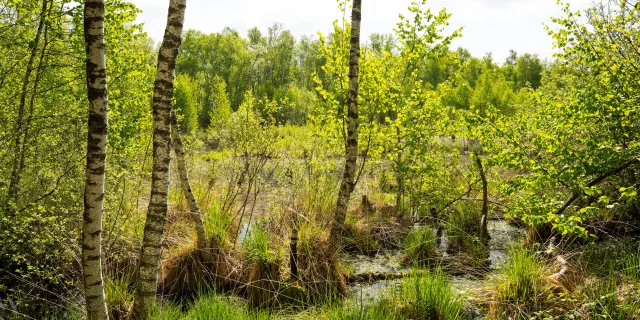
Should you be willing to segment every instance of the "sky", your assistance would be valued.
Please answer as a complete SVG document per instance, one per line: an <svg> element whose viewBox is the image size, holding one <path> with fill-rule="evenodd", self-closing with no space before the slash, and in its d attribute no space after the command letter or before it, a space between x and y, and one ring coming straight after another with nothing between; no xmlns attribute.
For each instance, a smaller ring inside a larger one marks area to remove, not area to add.
<svg viewBox="0 0 640 320"><path fill-rule="evenodd" d="M551 38L544 29L544 23L554 27L549 18L561 16L561 11L555 0L428 0L427 4L435 13L444 7L451 14L449 32L463 26L462 37L453 42L452 49L460 46L466 48L475 56L480 57L491 51L495 62L504 62L511 48L521 54L526 52L537 54L542 58L551 58L553 53ZM265 34L269 26L276 22L280 23L297 37L304 35L316 35L318 31L326 34L331 31L333 20L342 17L336 0L188 0L185 19L185 29L195 29L207 33L219 32L227 26L236 30L245 37L248 30L257 26ZM407 8L413 0L364 0L362 10L362 24L361 28L363 42L373 33L391 33L399 19L398 14L408 13ZM164 31L169 0L131 0L143 11L138 17L138 22L144 22L145 30L156 42L160 42ZM572 9L584 9L591 4L593 0L564 0L570 3ZM346 18L351 18L348 11Z"/></svg>

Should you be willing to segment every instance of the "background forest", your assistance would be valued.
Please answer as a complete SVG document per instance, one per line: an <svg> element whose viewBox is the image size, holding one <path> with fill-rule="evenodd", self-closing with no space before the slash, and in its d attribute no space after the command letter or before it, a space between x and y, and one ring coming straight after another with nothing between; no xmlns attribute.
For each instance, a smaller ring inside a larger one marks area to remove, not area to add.
<svg viewBox="0 0 640 320"><path fill-rule="evenodd" d="M551 18L546 28L557 52L552 60L510 50L507 60L495 62L490 52L480 58L450 44L465 31L449 28L447 11L431 12L428 1L415 2L389 33L359 38L359 6L339 2L346 19L334 21L332 33L297 37L278 22L266 30L251 29L245 36L229 28L210 34L185 29L176 45L166 33L162 49L155 44L135 21L139 10L126 0L108 0L104 5L104 44L108 109L103 215L99 243L100 288L109 318L194 319L482 319L640 319L640 203L636 194L640 176L640 4L629 0L600 1L581 13L560 2L564 16ZM91 146L90 83L87 79L89 43L86 7L97 1L35 0L0 0L0 319L107 319L93 315L83 282L83 224L87 224L85 178ZM152 197L156 174L158 80L166 58L162 50L173 43L177 52L168 103L173 118L166 215L160 225L159 264L148 266L143 256L155 201ZM154 285L150 305L140 298L144 280ZM142 266L156 274L147 280ZM339 214L343 195L345 213Z"/></svg>

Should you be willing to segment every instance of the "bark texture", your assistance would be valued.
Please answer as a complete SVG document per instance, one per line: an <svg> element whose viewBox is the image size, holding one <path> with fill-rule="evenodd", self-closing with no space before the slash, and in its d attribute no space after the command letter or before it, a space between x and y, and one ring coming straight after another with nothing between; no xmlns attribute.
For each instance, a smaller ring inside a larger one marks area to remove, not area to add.
<svg viewBox="0 0 640 320"><path fill-rule="evenodd" d="M145 225L139 265L136 289L136 298L134 306L134 314L139 318L147 318L156 298L158 273L163 233L167 210L169 180L170 150L171 133L170 128L170 115L173 93L175 65L181 40L186 4L186 0L170 0L166 27L158 58L157 72L154 85L153 108L153 158L151 196Z"/></svg>
<svg viewBox="0 0 640 320"><path fill-rule="evenodd" d="M34 39L34 44L29 56L23 81L18 108L18 114L16 119L14 156L12 170L8 190L8 194L9 204L16 205L19 199L19 188L22 171L25 162L20 160L24 151L24 146L22 140L25 123L25 111L29 85L34 68L34 64L38 49L39 42L44 29L48 5L49 1L43 0L41 12L37 29ZM13 210L10 206L5 209L9 212L9 216L13 216Z"/></svg>
<svg viewBox="0 0 640 320"><path fill-rule="evenodd" d="M355 178L358 150L358 94L359 84L358 80L360 53L360 38L361 6L362 0L354 0L352 10L350 48L349 77L347 102L348 106L347 118L348 116L347 133L345 147L345 165L341 184L330 232L330 242L334 254L340 248L342 240L342 232L345 220L347 209L351 194L355 187Z"/></svg>
<svg viewBox="0 0 640 320"><path fill-rule="evenodd" d="M190 214L195 224L197 239L197 247L200 251L200 254L204 261L209 261L209 256L207 248L207 239L203 219L199 205L191 188L188 173L184 156L184 150L181 138L181 133L175 112L171 111L172 141L176 157L179 174L181 182L181 187L190 208Z"/></svg>
<svg viewBox="0 0 640 320"><path fill-rule="evenodd" d="M106 79L106 68L104 34L104 0L86 0L84 11L84 31L86 56L87 89L89 102L86 177L84 196L84 206L82 244L83 279L87 312L88 319L108 319L102 273L101 252L101 241L106 155L108 119L108 99Z"/></svg>

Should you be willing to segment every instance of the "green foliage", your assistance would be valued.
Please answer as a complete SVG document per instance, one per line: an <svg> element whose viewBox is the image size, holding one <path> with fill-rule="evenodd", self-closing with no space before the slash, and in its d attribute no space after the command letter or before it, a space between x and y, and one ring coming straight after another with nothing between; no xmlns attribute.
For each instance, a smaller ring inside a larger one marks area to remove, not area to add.
<svg viewBox="0 0 640 320"><path fill-rule="evenodd" d="M587 237L592 233L583 226L594 219L628 215L633 211L623 204L636 201L625 197L620 190L638 184L630 169L615 171L620 165L637 157L640 152L637 138L640 131L637 109L638 85L637 71L638 51L624 49L636 46L640 30L635 22L640 19L637 10L624 1L612 1L605 10L598 4L582 13L571 11L568 6L563 6L564 17L552 20L559 26L556 30L548 29L559 52L557 56L558 61L545 76L545 81L535 94L535 111L514 120L501 116L494 110L475 110L469 125L486 145L490 163L523 172L502 186L502 194L510 199L513 204L510 213L530 224L551 224L560 234ZM566 200L575 195L576 199L566 209L562 208ZM605 175L603 184L595 179L601 175ZM611 34L621 35L612 38Z"/></svg>
<svg viewBox="0 0 640 320"><path fill-rule="evenodd" d="M384 299L366 307L331 305L326 309L320 311L319 319L409 319L426 320L443 319L460 320L466 318L463 298L453 291L451 283L441 271L436 271L424 273L420 272L415 272L410 276L402 280L400 288Z"/></svg>
<svg viewBox="0 0 640 320"><path fill-rule="evenodd" d="M603 277L618 277L622 274L628 277L633 281L637 283L640 279L640 250L638 241L627 239L621 239L598 243L594 243L582 248L582 253L580 261L590 273Z"/></svg>
<svg viewBox="0 0 640 320"><path fill-rule="evenodd" d="M513 114L514 110L512 105L514 98L514 92L511 90L512 84L508 82L498 69L490 68L485 68L476 83L475 89L470 99L470 105L474 107L482 114L491 107L495 107L499 113L506 114Z"/></svg>
<svg viewBox="0 0 640 320"><path fill-rule="evenodd" d="M114 318L127 318L131 316L135 295L133 288L133 284L130 279L125 277L126 278L114 279L105 279L105 292L107 305L110 309L109 313L113 315Z"/></svg>
<svg viewBox="0 0 640 320"><path fill-rule="evenodd" d="M166 302L161 305L156 303L152 308L150 314L148 318L154 320L178 320L183 319L183 314L182 314L180 306L170 303Z"/></svg>
<svg viewBox="0 0 640 320"><path fill-rule="evenodd" d="M618 281L614 278L606 278L584 287L583 292L587 300L584 306L588 315L593 318L622 320L635 318L640 315L640 301L633 297L633 292L631 297L620 299Z"/></svg>
<svg viewBox="0 0 640 320"><path fill-rule="evenodd" d="M186 134L192 133L197 129L198 123L198 107L196 97L196 89L194 81L187 75L179 75L175 76L174 99L175 99L174 106L176 113L178 116L181 130Z"/></svg>
<svg viewBox="0 0 640 320"><path fill-rule="evenodd" d="M230 119L232 111L227 92L226 84L222 78L216 75L213 80L212 99L212 110L208 112L210 127L214 130L220 130L226 127Z"/></svg>
<svg viewBox="0 0 640 320"><path fill-rule="evenodd" d="M19 212L12 218L0 215L0 284L0 296L5 301L12 301L20 313L42 317L57 313L56 305L62 305L72 310L76 308L68 304L63 297L77 293L80 272L74 265L75 259L79 254L78 239L69 235L74 235L77 221L69 215L61 216L54 212L47 211L46 206L39 207ZM0 310L0 316L5 316L5 310Z"/></svg>
<svg viewBox="0 0 640 320"><path fill-rule="evenodd" d="M246 155L262 157L269 157L273 151L273 144L277 136L277 132L274 127L263 125L263 121L255 111L256 105L256 101L250 90L245 93L245 99L237 111L231 115L229 127L229 141L227 142L238 155Z"/></svg>
<svg viewBox="0 0 640 320"><path fill-rule="evenodd" d="M43 32L38 44L35 38L42 1L2 2L3 11L16 13L3 16L0 22L0 179L0 297L5 307L9 298L15 304L19 312L33 318L62 318L63 311L71 318L81 313L81 306L74 302L81 291L81 272L77 263L80 252L79 241L83 195L80 191L84 179L87 109L84 58L85 52L81 6L69 7L67 1L48 1ZM139 173L145 148L148 144L151 126L149 109L155 59L150 41L142 31L142 25L135 23L138 10L132 3L116 0L107 1L105 16L107 54L109 98L109 131L104 233L105 253L112 259L110 248L115 242L123 219L117 219L132 198L122 196L128 186L124 183ZM23 160L17 201L8 203L7 192L14 159ZM19 129L19 101L32 48L35 52L33 70L27 86L23 124ZM16 212L15 216L7 214L8 205ZM2 309L0 317L14 318L14 314L6 315Z"/></svg>

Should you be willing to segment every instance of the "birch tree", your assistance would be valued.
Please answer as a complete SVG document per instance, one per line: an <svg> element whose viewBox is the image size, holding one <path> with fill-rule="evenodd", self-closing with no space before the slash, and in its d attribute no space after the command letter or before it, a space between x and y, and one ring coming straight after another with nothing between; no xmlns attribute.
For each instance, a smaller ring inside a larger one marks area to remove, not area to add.
<svg viewBox="0 0 640 320"><path fill-rule="evenodd" d="M184 156L184 150L181 137L181 131L179 127L176 114L172 110L171 115L171 124L173 129L172 142L176 157L182 190L189 205L191 217L194 221L197 235L197 247L200 251L202 257L204 261L209 261L210 254L209 256L207 249L207 239L203 219L199 205L191 188L186 163Z"/></svg>
<svg viewBox="0 0 640 320"><path fill-rule="evenodd" d="M173 94L175 65L181 40L186 4L186 0L170 0L166 28L158 58L157 72L154 86L153 107L153 158L151 196L145 225L138 272L134 313L141 318L147 317L154 302L157 289L158 269L161 251L162 239L168 204L168 198L171 132L170 131L170 116Z"/></svg>
<svg viewBox="0 0 640 320"><path fill-rule="evenodd" d="M347 97L348 111L348 117L347 132L345 144L345 163L343 175L330 232L330 242L334 252L338 250L342 239L342 231L346 216L347 209L350 197L355 187L355 179L358 151L358 94L359 84L358 80L360 53L360 36L361 6L362 0L354 0L352 10L352 15L350 45L350 49L348 93Z"/></svg>
<svg viewBox="0 0 640 320"><path fill-rule="evenodd" d="M108 120L108 96L106 82L106 68L104 34L104 0L86 0L84 10L84 32L86 56L87 94L89 103L86 169L82 242L82 253L83 279L87 312L88 319L109 319L108 315L102 274L101 251L101 240L105 174Z"/></svg>

